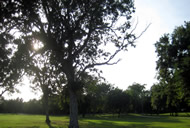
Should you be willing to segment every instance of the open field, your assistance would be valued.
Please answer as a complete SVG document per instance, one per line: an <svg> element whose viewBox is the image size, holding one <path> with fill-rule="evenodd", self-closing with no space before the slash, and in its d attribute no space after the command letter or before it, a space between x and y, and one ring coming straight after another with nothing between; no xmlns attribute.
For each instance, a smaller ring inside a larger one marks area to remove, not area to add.
<svg viewBox="0 0 190 128"><path fill-rule="evenodd" d="M133 114L129 114L131 115L121 117L121 118L114 117L111 115L105 115L89 116L86 118L80 118L79 120L80 128L190 128L190 117L181 117L183 116L175 117L171 117L166 115L156 116L145 116ZM51 121L51 126L48 126L45 122L45 116L41 115L34 115L14 114L0 114L0 128L68 128L69 119L68 116L51 116L50 118L52 122Z"/></svg>

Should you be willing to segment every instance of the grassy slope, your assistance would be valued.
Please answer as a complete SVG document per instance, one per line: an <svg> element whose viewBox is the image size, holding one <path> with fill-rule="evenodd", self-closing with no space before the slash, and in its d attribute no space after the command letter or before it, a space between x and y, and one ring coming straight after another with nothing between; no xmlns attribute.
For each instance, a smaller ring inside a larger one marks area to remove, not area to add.
<svg viewBox="0 0 190 128"><path fill-rule="evenodd" d="M179 117L159 116L152 116L152 117L136 115L131 115L120 118L114 117L110 115L106 115L102 116L98 116L94 117L82 118L79 120L80 126L80 128L190 128L190 117ZM69 121L68 117L64 116L51 116L50 118L52 122L50 127L45 122L45 116L39 115L24 115L4 114L0 114L0 128L67 128L68 126Z"/></svg>

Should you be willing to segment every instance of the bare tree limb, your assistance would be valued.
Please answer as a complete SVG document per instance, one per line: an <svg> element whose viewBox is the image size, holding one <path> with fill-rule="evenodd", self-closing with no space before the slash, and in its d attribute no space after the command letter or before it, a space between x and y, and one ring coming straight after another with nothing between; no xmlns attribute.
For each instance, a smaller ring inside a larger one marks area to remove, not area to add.
<svg viewBox="0 0 190 128"><path fill-rule="evenodd" d="M116 50L114 54L110 56L110 57L107 61L98 63L90 64L85 67L80 74L82 74L88 69L96 66L107 65L114 65L121 61L121 59L119 59L115 62L111 62L113 63L109 62L122 50ZM79 76L80 76L80 75L79 74Z"/></svg>
<svg viewBox="0 0 190 128"><path fill-rule="evenodd" d="M149 27L150 27L151 23L149 23L146 27L139 35L140 36L137 36L135 40L139 38L146 32Z"/></svg>
<svg viewBox="0 0 190 128"><path fill-rule="evenodd" d="M130 34L132 34L136 29L138 25L138 17L137 19L137 23L136 23L134 28L131 30Z"/></svg>

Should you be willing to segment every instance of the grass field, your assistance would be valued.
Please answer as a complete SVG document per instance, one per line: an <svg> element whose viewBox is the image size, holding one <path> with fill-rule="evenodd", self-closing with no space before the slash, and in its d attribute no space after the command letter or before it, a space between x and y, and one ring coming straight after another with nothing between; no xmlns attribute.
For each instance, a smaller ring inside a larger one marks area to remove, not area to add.
<svg viewBox="0 0 190 128"><path fill-rule="evenodd" d="M86 118L79 118L79 120L80 128L190 128L190 117L178 116L180 117L171 117L166 115L156 116L145 116L133 114L130 114L130 115L119 118L115 117L111 115L105 115L89 116ZM51 121L51 126L48 126L45 122L45 116L41 115L34 115L14 114L0 114L0 128L68 128L69 120L68 116L52 116L50 117Z"/></svg>

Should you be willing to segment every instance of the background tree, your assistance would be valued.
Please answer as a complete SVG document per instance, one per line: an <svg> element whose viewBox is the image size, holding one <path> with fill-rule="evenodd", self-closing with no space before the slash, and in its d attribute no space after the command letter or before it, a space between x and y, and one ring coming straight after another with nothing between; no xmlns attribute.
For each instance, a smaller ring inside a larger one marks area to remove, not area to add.
<svg viewBox="0 0 190 128"><path fill-rule="evenodd" d="M142 100L142 106L143 104L142 109L142 113L148 114L152 114L152 110L151 101L151 92L148 90L144 90Z"/></svg>
<svg viewBox="0 0 190 128"><path fill-rule="evenodd" d="M11 100L5 100L1 101L0 105L1 107L1 112L4 113L21 113L23 108L23 100L18 98L14 100L13 99Z"/></svg>
<svg viewBox="0 0 190 128"><path fill-rule="evenodd" d="M103 80L99 78L99 80L97 77L86 74L85 73L85 77L83 74L83 81L82 79L84 86L84 90L81 96L79 104L79 108L83 116L84 117L86 113L90 113L94 114L98 113L102 113L106 110L105 109L107 98L107 96L112 87L110 84L101 81Z"/></svg>
<svg viewBox="0 0 190 128"><path fill-rule="evenodd" d="M128 87L127 92L130 96L131 97L132 111L136 113L143 113L144 110L143 107L145 95L145 85L137 84L139 83L134 83L134 84Z"/></svg>
<svg viewBox="0 0 190 128"><path fill-rule="evenodd" d="M173 67L174 67L173 63L174 63L171 57L170 53L171 45L169 40L169 36L170 35L166 34L164 36L160 38L160 41L155 44L156 48L156 52L158 53L159 60L158 58L157 65L157 69L159 73L158 78L159 79L161 84L167 86L164 89L165 93L167 97L166 102L167 107L169 107L169 109L173 111L173 110L177 109L176 107L178 103L177 99L178 95L176 93L176 86L174 76ZM160 42L162 43L159 43Z"/></svg>
<svg viewBox="0 0 190 128"><path fill-rule="evenodd" d="M134 11L133 0L124 0L120 1L112 0L100 0L96 1L76 0L72 1L68 0L64 1L54 0L49 1L43 0L35 0L31 1L19 0L13 1L1 1L1 14L3 14L3 27L6 29L13 29L13 28L21 34L21 38L22 44L25 44L27 50L34 39L43 43L43 47L36 53L42 53L49 50L52 54L50 60L60 65L60 70L66 75L70 97L70 128L78 128L78 117L77 90L81 88L79 82L81 75L86 71L97 71L95 66L116 64L119 61L113 61L113 59L121 50L126 50L129 44L133 45L135 37L131 31L127 31L131 29L130 21L131 15ZM111 46L113 50L109 50Z"/></svg>
<svg viewBox="0 0 190 128"><path fill-rule="evenodd" d="M167 34L166 36L166 34L162 37L160 39L155 45L158 58L157 62L158 78L162 84L166 86L167 96L167 104L170 109L174 112L180 111L179 110L180 106L180 102L182 99L186 99L187 104L188 104L190 96L189 81L190 67L189 63L190 53L190 46L189 42L190 38L190 23L185 21L185 25L176 28L171 35Z"/></svg>
<svg viewBox="0 0 190 128"><path fill-rule="evenodd" d="M171 48L169 52L170 52L172 60L173 60L173 64L175 65L173 69L174 71L175 69L175 73L174 75L176 80L175 82L179 88L181 88L184 95L182 96L186 97L186 99L187 103L190 97L190 88L189 83L190 83L189 79L190 75L190 43L189 45L190 39L190 22L185 22L183 26L180 26L175 29L172 34L171 37L170 44L171 42Z"/></svg>
<svg viewBox="0 0 190 128"><path fill-rule="evenodd" d="M114 113L115 111L118 115L119 118L120 116L120 114L127 111L125 110L129 107L130 101L129 95L125 92L120 89L116 88L112 90L108 93L107 104L109 110Z"/></svg>
<svg viewBox="0 0 190 128"><path fill-rule="evenodd" d="M24 102L23 105L23 113L32 114L43 114L42 100L30 99L32 100L27 101L29 102Z"/></svg>
<svg viewBox="0 0 190 128"><path fill-rule="evenodd" d="M160 84L154 84L151 88L151 104L154 110L156 110L156 113L159 114L161 112L165 112L167 104L166 106L167 96L165 89L165 86Z"/></svg>
<svg viewBox="0 0 190 128"><path fill-rule="evenodd" d="M49 114L49 98L54 94L52 93L59 94L61 93L63 88L62 87L64 82L65 78L62 73L61 75L57 69L57 67L53 67L50 63L49 56L51 56L47 54L49 54L48 52L41 55L35 56L32 58L30 58L30 63L26 71L31 79L32 79L32 83L36 85L33 87L31 87L35 90L39 89L42 91L43 95L43 104L46 116L46 123L48 124L50 123ZM39 50L37 49L39 48L35 48L35 51ZM35 45L40 45L38 44L37 44Z"/></svg>

